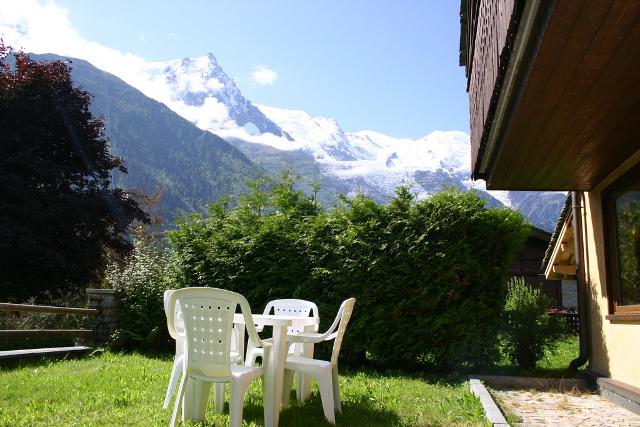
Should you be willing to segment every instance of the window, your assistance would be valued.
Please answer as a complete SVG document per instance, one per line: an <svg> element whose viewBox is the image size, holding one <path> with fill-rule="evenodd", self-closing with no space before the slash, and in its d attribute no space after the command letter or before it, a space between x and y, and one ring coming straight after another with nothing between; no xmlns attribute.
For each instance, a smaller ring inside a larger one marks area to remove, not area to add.
<svg viewBox="0 0 640 427"><path fill-rule="evenodd" d="M640 313L640 167L636 167L609 187L603 194L603 202L608 260L607 270L608 274L608 289L610 305L610 314Z"/></svg>

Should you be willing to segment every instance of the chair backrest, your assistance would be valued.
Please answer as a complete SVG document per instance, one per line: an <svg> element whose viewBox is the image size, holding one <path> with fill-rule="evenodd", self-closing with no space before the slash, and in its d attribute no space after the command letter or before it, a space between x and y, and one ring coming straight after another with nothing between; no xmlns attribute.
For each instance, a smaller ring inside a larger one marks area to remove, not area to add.
<svg viewBox="0 0 640 427"><path fill-rule="evenodd" d="M348 323L350 319L356 299L354 298L349 298L342 303L339 309L335 320L327 332L326 340L334 339L334 343L332 351L331 362L332 366L337 367L338 358L342 342L346 329Z"/></svg>
<svg viewBox="0 0 640 427"><path fill-rule="evenodd" d="M176 334L174 316L179 306L184 322L185 346L185 368L188 374L224 379L228 379L231 375L230 362L230 354L232 342L232 332L234 315L238 306L242 312L249 337L256 347L261 347L262 343L256 331L248 302L242 295L226 290L214 288L184 288L173 291L169 296L167 316L167 324L170 334Z"/></svg>
<svg viewBox="0 0 640 427"><path fill-rule="evenodd" d="M181 312L179 306L176 305L174 308L174 323L175 332L169 331L173 339L179 340L184 338L184 325ZM163 295L163 302L165 314L168 319L169 305L169 297L175 290L171 289L165 291Z"/></svg>
<svg viewBox="0 0 640 427"><path fill-rule="evenodd" d="M268 302L263 313L266 315L270 314L273 309L273 315L282 315L302 317L308 317L310 316L319 318L319 313L317 305L310 301L299 299L278 299ZM302 332L301 328L296 326L291 326L287 328L287 334L292 334ZM319 323L314 326L314 331L317 332Z"/></svg>

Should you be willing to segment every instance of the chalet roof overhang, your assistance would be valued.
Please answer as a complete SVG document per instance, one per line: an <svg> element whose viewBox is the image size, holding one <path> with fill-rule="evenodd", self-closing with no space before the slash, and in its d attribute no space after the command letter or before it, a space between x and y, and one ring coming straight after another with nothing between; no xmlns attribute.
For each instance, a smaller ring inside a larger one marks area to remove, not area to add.
<svg viewBox="0 0 640 427"><path fill-rule="evenodd" d="M495 110L485 129L477 159L473 167L473 178L485 178L489 189L536 190L591 190L640 147L640 48L640 1L622 2L611 0L592 2L557 0L551 2L531 0L525 3L508 65L505 70Z"/></svg>
<svg viewBox="0 0 640 427"><path fill-rule="evenodd" d="M569 221L565 223L558 240L555 243L551 257L545 269L545 278L549 280L570 279L575 279L576 275L575 250L573 236L574 231L571 222L570 214Z"/></svg>
<svg viewBox="0 0 640 427"><path fill-rule="evenodd" d="M575 279L576 275L576 270L573 220L571 208L572 197L569 195L562 210L554 231L552 235L544 258L542 267L547 280L571 279Z"/></svg>

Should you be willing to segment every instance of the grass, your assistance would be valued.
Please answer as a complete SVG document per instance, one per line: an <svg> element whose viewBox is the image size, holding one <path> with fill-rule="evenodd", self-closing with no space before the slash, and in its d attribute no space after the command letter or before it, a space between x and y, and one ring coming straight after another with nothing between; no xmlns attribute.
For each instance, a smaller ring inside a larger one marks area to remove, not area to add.
<svg viewBox="0 0 640 427"><path fill-rule="evenodd" d="M513 363L505 357L496 366L485 369L479 372L485 374L523 376L558 378L565 378L576 377L580 375L581 371L573 372L568 368L571 361L579 355L579 340L577 336L571 336L566 339L559 341L554 352L546 351L543 359L538 362L537 366L533 369L527 369L521 368Z"/></svg>
<svg viewBox="0 0 640 427"><path fill-rule="evenodd" d="M166 426L170 419L170 411L161 408L172 362L170 357L151 357L138 354L117 354L107 352L80 359L31 363L20 367L0 370L0 426L62 425L75 426L140 425L151 426ZM420 426L487 425L480 402L469 392L467 383L454 378L412 376L392 373L381 374L370 371L346 371L340 378L343 413L337 416L337 426ZM330 426L324 419L317 389L313 389L312 399L302 404L294 403L280 414L280 426ZM261 386L259 381L252 384L245 399L244 420L246 426L263 426L263 412ZM228 425L228 415L216 413L210 405L207 411L207 425Z"/></svg>
<svg viewBox="0 0 640 427"><path fill-rule="evenodd" d="M496 402L500 409L503 413L508 424L512 426L522 423L522 418L511 411L509 409L507 405L505 405L501 398L497 396L495 392L490 391L493 398Z"/></svg>

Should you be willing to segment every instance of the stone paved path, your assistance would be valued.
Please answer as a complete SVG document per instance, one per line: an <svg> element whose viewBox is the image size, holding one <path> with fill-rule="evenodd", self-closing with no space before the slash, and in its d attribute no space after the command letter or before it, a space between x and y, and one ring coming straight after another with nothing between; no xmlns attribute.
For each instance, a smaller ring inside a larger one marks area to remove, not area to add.
<svg viewBox="0 0 640 427"><path fill-rule="evenodd" d="M640 427L640 416L597 395L576 391L563 393L532 390L527 391L519 390L492 390L491 392L502 410L510 412L520 418L521 422L515 425L522 426L602 426Z"/></svg>

